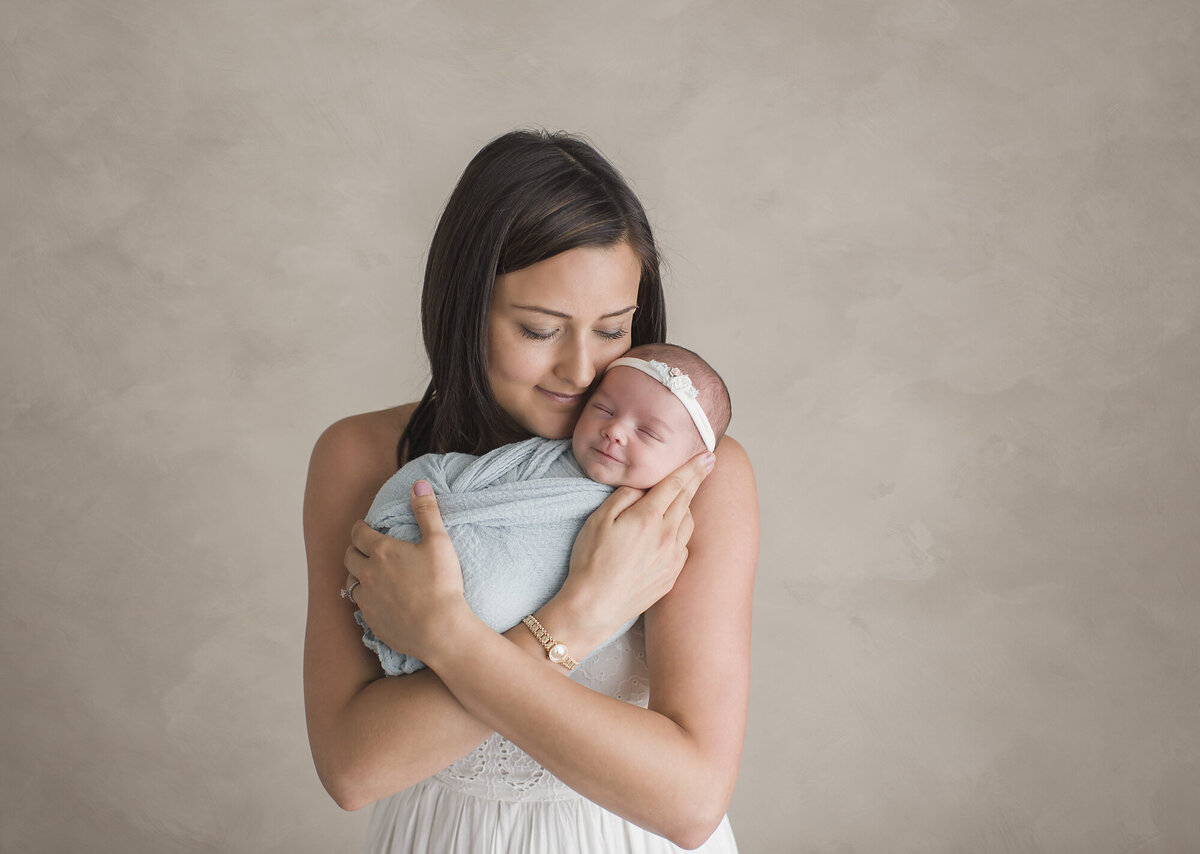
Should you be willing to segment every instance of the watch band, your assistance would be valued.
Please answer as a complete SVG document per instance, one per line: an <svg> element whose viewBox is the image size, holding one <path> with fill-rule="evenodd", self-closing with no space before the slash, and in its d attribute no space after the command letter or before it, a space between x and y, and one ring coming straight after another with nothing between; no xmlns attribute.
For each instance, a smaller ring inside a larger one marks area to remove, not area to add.
<svg viewBox="0 0 1200 854"><path fill-rule="evenodd" d="M523 618L522 622L533 634L538 641L546 650L550 661L563 666L568 670L575 670L579 665L569 654L565 645L555 640L535 617L530 615Z"/></svg>

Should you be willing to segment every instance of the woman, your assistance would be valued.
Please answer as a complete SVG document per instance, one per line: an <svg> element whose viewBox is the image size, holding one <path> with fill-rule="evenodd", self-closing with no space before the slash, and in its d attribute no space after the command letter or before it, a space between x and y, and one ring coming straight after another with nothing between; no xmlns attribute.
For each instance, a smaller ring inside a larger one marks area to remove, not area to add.
<svg viewBox="0 0 1200 854"><path fill-rule="evenodd" d="M728 437L647 493L620 488L588 521L576 542L567 583L534 617L581 662L622 624L644 611L644 653L636 637L617 656L571 680L524 624L498 636L465 608L459 567L432 495L413 494L423 540L417 546L381 536L360 522L377 490L402 462L428 452L482 452L525 436L568 437L588 390L607 364L634 344L664 340L665 320L657 251L641 204L613 168L588 145L568 136L515 131L490 143L471 161L447 204L430 248L422 301L422 324L433 380L420 403L348 418L329 427L314 448L305 498L304 524L309 567L309 600L305 652L305 696L310 742L319 775L336 802L348 810L381 800L372 819L370 850L675 850L670 844L716 851L736 850L724 815L737 777L748 697L751 594L757 547L758 512L751 468L743 449ZM428 670L384 679L376 657L364 647L342 588L349 587L367 622L384 642L429 664ZM478 770L497 799L454 786ZM617 698L639 700L649 680L648 709Z"/></svg>

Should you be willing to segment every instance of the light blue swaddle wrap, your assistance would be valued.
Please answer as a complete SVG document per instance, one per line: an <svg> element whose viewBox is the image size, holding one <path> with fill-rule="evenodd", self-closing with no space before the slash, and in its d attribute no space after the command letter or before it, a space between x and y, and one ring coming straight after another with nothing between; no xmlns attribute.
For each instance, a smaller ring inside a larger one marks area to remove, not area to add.
<svg viewBox="0 0 1200 854"><path fill-rule="evenodd" d="M566 578L574 540L586 519L614 489L588 479L575 461L569 439L553 440L534 438L499 448L483 456L454 453L425 455L405 465L382 486L365 520L378 532L414 543L421 537L411 506L410 491L416 480L426 479L433 488L441 515L461 563L465 599L476 615L497 632L507 631L555 596ZM373 634L358 611L354 617L364 629L363 644L377 653L387 675L409 674L426 666L416 658L395 652ZM618 631L614 638L627 631L633 620Z"/></svg>

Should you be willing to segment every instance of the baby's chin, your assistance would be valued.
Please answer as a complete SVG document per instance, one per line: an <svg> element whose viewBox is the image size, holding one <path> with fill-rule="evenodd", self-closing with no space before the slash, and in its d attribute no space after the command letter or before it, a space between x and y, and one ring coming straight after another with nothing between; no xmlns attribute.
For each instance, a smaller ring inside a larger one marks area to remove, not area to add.
<svg viewBox="0 0 1200 854"><path fill-rule="evenodd" d="M599 483L615 487L622 485L614 474L600 466L591 466L584 469L585 473L589 479Z"/></svg>
<svg viewBox="0 0 1200 854"><path fill-rule="evenodd" d="M613 487L625 486L643 490L648 489L655 485L658 481L648 481L644 478L640 479L636 476L629 476L627 471L614 471L599 463L583 467L586 475L594 481Z"/></svg>

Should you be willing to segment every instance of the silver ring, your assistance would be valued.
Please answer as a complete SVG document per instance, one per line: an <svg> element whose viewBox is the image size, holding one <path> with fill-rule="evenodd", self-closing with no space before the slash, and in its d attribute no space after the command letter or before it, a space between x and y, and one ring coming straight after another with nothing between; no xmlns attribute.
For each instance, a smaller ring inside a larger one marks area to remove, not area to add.
<svg viewBox="0 0 1200 854"><path fill-rule="evenodd" d="M347 599L353 603L357 604L353 597L353 591L361 582L357 579L350 585L349 589L343 587L340 591L341 598Z"/></svg>

